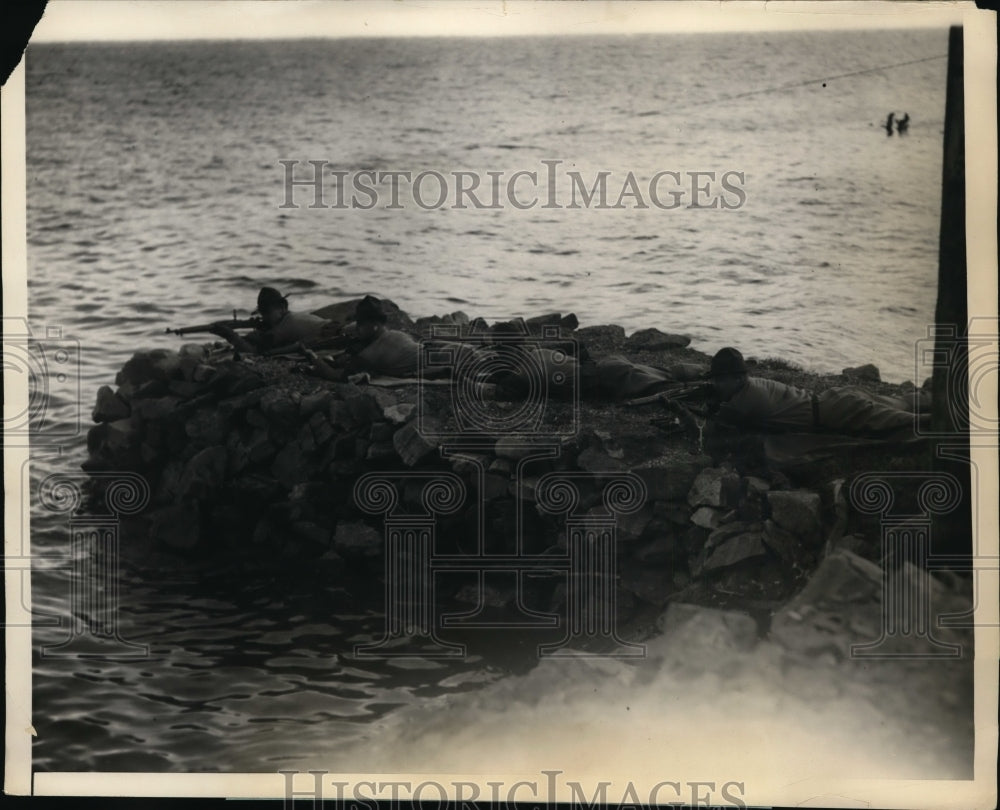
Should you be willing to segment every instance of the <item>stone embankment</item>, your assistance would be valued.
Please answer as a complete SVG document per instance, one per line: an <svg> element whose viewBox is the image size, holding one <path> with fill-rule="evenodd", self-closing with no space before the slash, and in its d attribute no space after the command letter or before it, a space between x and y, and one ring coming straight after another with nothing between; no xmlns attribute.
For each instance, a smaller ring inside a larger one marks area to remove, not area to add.
<svg viewBox="0 0 1000 810"><path fill-rule="evenodd" d="M774 611L785 609L775 632L783 632L794 619L787 602L808 593L807 582L820 565L852 565L871 581L881 555L879 520L851 509L846 494L861 456L829 460L819 467L776 469L761 454L735 454L690 435L665 431L651 424L659 405L631 409L620 403L583 398L578 409L565 402L545 403L560 440L545 450L501 435L457 450L447 442L453 425L449 385L380 387L363 381L331 383L304 373L292 359L248 358L236 362L224 346L194 345L138 351L117 373L116 387L99 389L88 440L87 470L131 470L144 475L152 492L149 508L123 525L122 544L125 557L164 553L262 569L281 564L319 571L341 586L381 593L385 517L359 507L354 489L363 475L378 472L393 480L400 510L420 513L424 496L415 471L444 474L462 482L460 502L436 517L436 554L559 555L567 546L567 515L547 510L542 486L551 472L572 476L578 495L576 516L608 516L604 482L618 476L641 481L641 502L617 515L617 610L631 637L648 634L669 602L749 610L764 632ZM526 321L529 331L553 325L595 356L618 352L640 363L709 362L682 337L647 328L629 337L617 325L577 328L576 317L553 315ZM817 377L777 361L754 361L750 373L817 388L848 380L882 391L900 389L879 382L875 367L847 370L843 377ZM413 322L387 301L391 325L421 336L435 323L468 330L469 319L460 313ZM542 610L565 602L565 577L536 577L532 597ZM883 448L866 458L879 469L914 466L914 457ZM494 588L485 601L501 612L515 599L515 591ZM319 312L346 322L355 302L343 302ZM501 422L518 403L490 403Z"/></svg>

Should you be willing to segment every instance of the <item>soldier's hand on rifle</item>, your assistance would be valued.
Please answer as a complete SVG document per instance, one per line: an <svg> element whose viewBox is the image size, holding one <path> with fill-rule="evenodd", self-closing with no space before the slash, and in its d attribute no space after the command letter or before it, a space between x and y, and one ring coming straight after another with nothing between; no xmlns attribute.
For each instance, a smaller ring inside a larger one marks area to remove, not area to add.
<svg viewBox="0 0 1000 810"><path fill-rule="evenodd" d="M678 418L685 428L698 431L698 423L693 413L686 407L678 401L671 401L667 403L670 409Z"/></svg>
<svg viewBox="0 0 1000 810"><path fill-rule="evenodd" d="M213 334L227 340L229 340L235 337L235 333L233 329L221 323L211 325L208 331Z"/></svg>

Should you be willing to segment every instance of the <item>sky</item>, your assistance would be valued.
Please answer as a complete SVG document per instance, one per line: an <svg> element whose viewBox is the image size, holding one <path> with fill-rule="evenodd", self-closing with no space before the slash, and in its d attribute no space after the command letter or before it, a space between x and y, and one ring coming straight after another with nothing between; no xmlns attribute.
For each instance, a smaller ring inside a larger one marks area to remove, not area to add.
<svg viewBox="0 0 1000 810"><path fill-rule="evenodd" d="M940 2L749 2L703 3L551 2L452 0L406 0L363 2L324 0L51 0L31 42L184 39L218 39L389 36L485 36L578 34L616 34L690 31L789 30L808 28L864 28L877 27L942 26L962 22L962 5Z"/></svg>

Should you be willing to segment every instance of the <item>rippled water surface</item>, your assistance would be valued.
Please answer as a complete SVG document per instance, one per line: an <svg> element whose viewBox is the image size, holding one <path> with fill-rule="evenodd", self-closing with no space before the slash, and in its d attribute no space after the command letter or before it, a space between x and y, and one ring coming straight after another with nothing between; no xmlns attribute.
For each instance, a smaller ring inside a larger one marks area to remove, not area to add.
<svg viewBox="0 0 1000 810"><path fill-rule="evenodd" d="M251 310L257 286L274 283L302 310L366 291L389 296L414 316L462 310L490 318L573 310L584 324L608 322L687 333L703 351L734 343L755 356L779 356L822 371L874 361L891 381L912 377L912 347L932 320L935 292L945 61L944 30L909 32L575 38L196 43L31 46L27 60L29 304L33 327L58 326L80 346L84 428L95 393L138 346L173 345L162 329ZM35 667L36 766L62 770L275 770L323 752L328 764L392 731L396 710L451 692L476 689L531 666L535 640L507 639L455 665L429 660L359 663L348 654L354 643L379 631L378 605L345 605L331 584L310 580L243 583L156 567L130 566L123 582L122 632L150 646L151 658L133 661L38 660ZM615 195L628 171L647 179L657 171L744 171L747 202L740 210L419 210L283 210L283 159L326 160L343 170L544 171L541 161L556 159L587 177L609 170ZM68 581L54 564L36 573L33 598L41 612L64 613ZM85 455L79 434L58 455L35 452L31 477L76 467ZM36 549L64 550L67 527L61 519L36 511L32 538ZM53 388L53 427L72 435L79 408L72 385ZM911 114L910 136L887 138L880 125L889 109ZM539 700L560 690L560 675L529 680ZM40 626L38 640L52 644L61 631Z"/></svg>

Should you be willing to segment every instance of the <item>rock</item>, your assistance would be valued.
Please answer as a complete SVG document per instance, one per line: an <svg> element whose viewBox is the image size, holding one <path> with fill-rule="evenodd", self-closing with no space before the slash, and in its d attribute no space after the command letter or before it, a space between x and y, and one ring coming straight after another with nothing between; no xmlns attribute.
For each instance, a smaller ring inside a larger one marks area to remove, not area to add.
<svg viewBox="0 0 1000 810"><path fill-rule="evenodd" d="M184 422L184 431L188 437L201 441L207 444L223 444L226 440L228 429L227 421L225 415L216 409L204 409L196 412Z"/></svg>
<svg viewBox="0 0 1000 810"><path fill-rule="evenodd" d="M269 422L279 422L285 424L290 424L297 421L299 413L299 407L287 392L279 389L268 389L262 394L259 405L260 411Z"/></svg>
<svg viewBox="0 0 1000 810"><path fill-rule="evenodd" d="M357 426L357 422L350 408L344 400L333 399L330 404L328 414L328 419L332 426L341 430L350 430Z"/></svg>
<svg viewBox="0 0 1000 810"><path fill-rule="evenodd" d="M622 564L620 579L621 586L644 602L662 607L668 602L674 590L670 568L657 568L635 560L627 560Z"/></svg>
<svg viewBox="0 0 1000 810"><path fill-rule="evenodd" d="M113 392L110 386L105 385L98 388L96 403L92 413L92 418L95 423L110 422L129 417L131 412L129 404Z"/></svg>
<svg viewBox="0 0 1000 810"><path fill-rule="evenodd" d="M116 377L116 384L121 385L127 382L137 387L148 381L160 381L165 383L176 376L180 376L180 356L177 352L161 349L156 349L136 352L131 359L126 362Z"/></svg>
<svg viewBox="0 0 1000 810"><path fill-rule="evenodd" d="M181 476L177 494L181 497L203 498L211 496L223 485L226 466L227 456L226 448L220 445L205 448L194 455L187 463Z"/></svg>
<svg viewBox="0 0 1000 810"><path fill-rule="evenodd" d="M690 519L693 524L700 527L711 530L717 529L722 523L722 517L724 513L721 510L706 506L696 508Z"/></svg>
<svg viewBox="0 0 1000 810"><path fill-rule="evenodd" d="M314 412L309 419L308 424L313 434L315 445L318 447L323 447L334 437L335 433L327 418L326 418L325 410Z"/></svg>
<svg viewBox="0 0 1000 810"><path fill-rule="evenodd" d="M306 479L307 474L304 468L304 451L299 442L293 441L284 445L277 453L271 466L271 474L289 490L296 484Z"/></svg>
<svg viewBox="0 0 1000 810"><path fill-rule="evenodd" d="M366 425L383 418L383 410L374 396L368 393L363 393L360 395L346 400L347 407L357 424Z"/></svg>
<svg viewBox="0 0 1000 810"><path fill-rule="evenodd" d="M654 501L654 514L674 526L686 526L689 524L691 513L690 507L685 503L658 501Z"/></svg>
<svg viewBox="0 0 1000 810"><path fill-rule="evenodd" d="M380 441L372 443L368 446L364 456L365 460L376 462L382 462L396 458L397 454L394 445L391 441Z"/></svg>
<svg viewBox="0 0 1000 810"><path fill-rule="evenodd" d="M487 468L492 457L481 453L471 452L462 452L462 453L449 456L452 470L460 475L469 476L478 476L479 470Z"/></svg>
<svg viewBox="0 0 1000 810"><path fill-rule="evenodd" d="M501 476L508 477L513 473L514 466L511 460L502 458L496 458L488 465L488 472L496 474Z"/></svg>
<svg viewBox="0 0 1000 810"><path fill-rule="evenodd" d="M747 559L764 556L766 552L761 534L757 532L747 532L733 537L723 542L716 548L710 552L704 564L704 570L711 570L735 565Z"/></svg>
<svg viewBox="0 0 1000 810"><path fill-rule="evenodd" d="M619 540L627 542L633 541L639 538L653 519L653 505L647 502L637 511L616 516L617 530L617 536Z"/></svg>
<svg viewBox="0 0 1000 810"><path fill-rule="evenodd" d="M582 342L608 342L616 344L625 342L625 332L624 328L618 325L597 325L581 328L576 330L574 337Z"/></svg>
<svg viewBox="0 0 1000 810"><path fill-rule="evenodd" d="M216 366L217 375L213 382L213 386L220 390L223 396L235 396L255 390L264 386L264 382L261 376L243 364L231 361L227 361Z"/></svg>
<svg viewBox="0 0 1000 810"><path fill-rule="evenodd" d="M277 449L270 440L267 432L262 429L257 429L251 436L246 445L247 454L251 463L259 463L266 462L275 455Z"/></svg>
<svg viewBox="0 0 1000 810"><path fill-rule="evenodd" d="M262 390L258 389L239 395L225 398L219 401L217 407L220 413L226 416L231 416L245 411L258 405L262 394Z"/></svg>
<svg viewBox="0 0 1000 810"><path fill-rule="evenodd" d="M851 644L875 641L881 637L883 576L881 567L845 550L839 550L825 558L800 593L773 616L770 634L772 640L787 650L810 657L831 651L839 661L851 658Z"/></svg>
<svg viewBox="0 0 1000 810"><path fill-rule="evenodd" d="M573 313L569 313L560 320L560 328L564 330L571 331L576 330L579 325L578 317Z"/></svg>
<svg viewBox="0 0 1000 810"><path fill-rule="evenodd" d="M332 392L324 390L303 394L299 404L299 412L301 418L310 419L317 413L321 413L325 414L329 409L330 405L334 398Z"/></svg>
<svg viewBox="0 0 1000 810"><path fill-rule="evenodd" d="M658 460L646 462L631 469L645 482L649 497L655 500L674 501L684 499L691 489L700 471L709 463L706 457L696 459L670 459L664 462Z"/></svg>
<svg viewBox="0 0 1000 810"><path fill-rule="evenodd" d="M497 440L494 449L494 454L501 458L514 460L518 460L529 456L537 450L537 445L529 439L519 438L515 436L504 436Z"/></svg>
<svg viewBox="0 0 1000 810"><path fill-rule="evenodd" d="M625 452L615 435L611 431L601 430L595 430L592 434L599 439L603 451L610 457L616 460L623 460L625 457Z"/></svg>
<svg viewBox="0 0 1000 810"><path fill-rule="evenodd" d="M876 382L881 382L880 372L877 366L873 364L867 364L856 367L844 368L841 375L860 380Z"/></svg>
<svg viewBox="0 0 1000 810"><path fill-rule="evenodd" d="M193 356L190 354L184 354L183 347L179 354L179 360L178 365L179 375L172 375L175 380L180 376L180 381L189 382L193 381L193 375L195 368L200 364L200 358Z"/></svg>
<svg viewBox="0 0 1000 810"><path fill-rule="evenodd" d="M169 395L169 387L167 381L157 380L149 380L137 385L134 390L131 399L132 401L144 398L156 398Z"/></svg>
<svg viewBox="0 0 1000 810"><path fill-rule="evenodd" d="M633 349L657 350L681 348L687 347L691 341L689 337L680 335L664 333L655 328L648 328L634 332L626 341L626 347Z"/></svg>
<svg viewBox="0 0 1000 810"><path fill-rule="evenodd" d="M831 553L838 550L843 550L848 551L863 557L868 557L877 545L866 540L862 535L854 534L850 534L841 536L833 540L830 545L830 549Z"/></svg>
<svg viewBox="0 0 1000 810"><path fill-rule="evenodd" d="M513 603L516 597L516 591L513 587L507 588L497 587L487 581L482 587L470 584L462 587L454 594L453 599L458 602L475 605L481 604L488 608L496 610L502 609Z"/></svg>
<svg viewBox="0 0 1000 810"><path fill-rule="evenodd" d="M138 432L134 417L129 417L95 425L88 433L87 446L91 455L103 455L114 458L125 454L138 445Z"/></svg>
<svg viewBox="0 0 1000 810"><path fill-rule="evenodd" d="M400 403L384 409L383 414L385 418L393 424L400 425L407 423L412 419L416 412L416 405L411 403Z"/></svg>
<svg viewBox="0 0 1000 810"><path fill-rule="evenodd" d="M384 547L384 539L382 533L362 522L339 522L333 537L333 549L344 558L369 558L382 556Z"/></svg>
<svg viewBox="0 0 1000 810"><path fill-rule="evenodd" d="M365 393L372 398L381 410L383 414L386 409L396 406L398 402L396 395L390 390L376 386L369 386Z"/></svg>
<svg viewBox="0 0 1000 810"><path fill-rule="evenodd" d="M152 516L150 531L151 538L157 543L176 550L190 550L199 544L200 536L200 510L197 502L173 504L157 511Z"/></svg>
<svg viewBox="0 0 1000 810"><path fill-rule="evenodd" d="M629 468L621 461L612 457L602 450L592 446L581 452L577 459L577 465L584 470L594 473L613 472L625 471Z"/></svg>
<svg viewBox="0 0 1000 810"><path fill-rule="evenodd" d="M184 358L193 359L197 361L203 360L206 357L207 351L205 344L195 343L187 343L182 345L178 351L179 357Z"/></svg>
<svg viewBox="0 0 1000 810"><path fill-rule="evenodd" d="M352 434L335 435L330 444L327 451L327 456L329 461L351 459L354 457L356 446L355 441L356 437ZM392 452L395 454L395 447Z"/></svg>
<svg viewBox="0 0 1000 810"><path fill-rule="evenodd" d="M296 441L301 448L304 455L309 455L315 452L317 448L314 435L311 426L307 423L300 425L296 438Z"/></svg>
<svg viewBox="0 0 1000 810"><path fill-rule="evenodd" d="M802 542L795 536L781 528L771 519L764 521L763 528L763 539L766 545L773 550L787 563L795 563L801 556Z"/></svg>
<svg viewBox="0 0 1000 810"><path fill-rule="evenodd" d="M198 363L192 371L191 378L193 382L202 384L207 383L214 379L217 374L216 370L213 366L202 363Z"/></svg>
<svg viewBox="0 0 1000 810"><path fill-rule="evenodd" d="M393 444L397 453L407 467L412 467L429 455L437 451L439 444L437 439L424 436L419 430L416 422L411 421L395 433L393 437Z"/></svg>
<svg viewBox="0 0 1000 810"><path fill-rule="evenodd" d="M723 525L711 532L705 542L705 547L711 549L717 547L727 540L740 534L751 532L759 532L763 529L760 523L749 523L741 521L737 521Z"/></svg>
<svg viewBox="0 0 1000 810"><path fill-rule="evenodd" d="M814 540L819 532L821 524L820 514L821 506L820 496L814 492L797 490L795 491L772 491L768 493L768 502L770 506L771 518L782 528L803 540Z"/></svg>
<svg viewBox="0 0 1000 810"><path fill-rule="evenodd" d="M675 535L667 534L662 534L641 546L635 553L634 558L642 563L652 565L663 565L669 563L679 556L682 549Z"/></svg>
<svg viewBox="0 0 1000 810"><path fill-rule="evenodd" d="M526 319L525 323L533 334L538 334L543 326L551 326L558 327L562 319L561 313L551 313L544 315L536 316Z"/></svg>
<svg viewBox="0 0 1000 810"><path fill-rule="evenodd" d="M276 499L282 495L283 491L280 485L270 476L257 473L251 473L232 480L227 488L232 494L236 503L248 508L257 508Z"/></svg>
<svg viewBox="0 0 1000 810"><path fill-rule="evenodd" d="M719 652L729 650L748 651L756 645L758 633L756 622L749 616L742 613L683 603L672 603L657 623L664 635L663 644L674 650L696 650L710 652Z"/></svg>
<svg viewBox="0 0 1000 810"><path fill-rule="evenodd" d="M165 396L161 397L134 399L132 405L132 414L145 421L166 418L172 414L181 400L175 396Z"/></svg>
<svg viewBox="0 0 1000 810"><path fill-rule="evenodd" d="M289 527L292 533L299 538L305 541L309 545L316 547L324 548L329 545L332 534L330 530L314 522L305 520L293 522Z"/></svg>
<svg viewBox="0 0 1000 810"><path fill-rule="evenodd" d="M376 422L371 425L369 432L369 439L373 442L391 442L396 429L396 427L386 422Z"/></svg>
<svg viewBox="0 0 1000 810"><path fill-rule="evenodd" d="M702 470L696 477L688 496L688 503L693 507L704 506L732 508L737 506L740 498L740 480L737 475L723 468L713 467Z"/></svg>
<svg viewBox="0 0 1000 810"><path fill-rule="evenodd" d="M508 495L508 487L513 488L513 483L508 478L492 474L486 474L483 479L483 489L481 495L481 499L484 504Z"/></svg>
<svg viewBox="0 0 1000 810"><path fill-rule="evenodd" d="M206 386L200 383L184 380L173 380L168 385L168 392L171 394L186 400L199 395L205 392Z"/></svg>
<svg viewBox="0 0 1000 810"><path fill-rule="evenodd" d="M518 502L534 503L536 500L536 489L538 481L538 476L525 476L519 481L515 479L509 480L507 488L508 493Z"/></svg>

